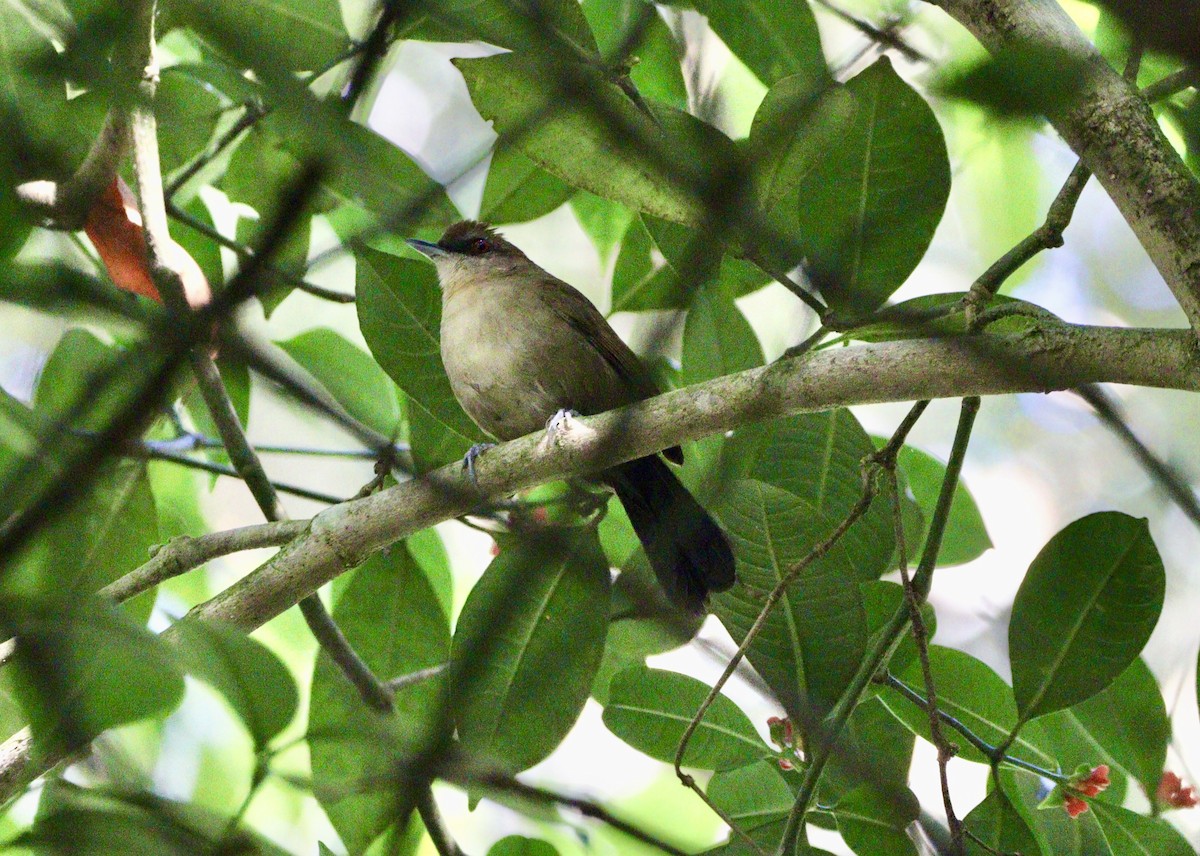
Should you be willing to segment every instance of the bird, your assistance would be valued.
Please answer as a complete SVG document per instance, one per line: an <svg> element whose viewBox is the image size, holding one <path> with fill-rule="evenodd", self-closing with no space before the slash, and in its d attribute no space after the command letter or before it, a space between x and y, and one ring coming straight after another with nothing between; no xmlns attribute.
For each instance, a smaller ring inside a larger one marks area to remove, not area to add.
<svg viewBox="0 0 1200 856"><path fill-rule="evenodd" d="M448 227L436 243L410 238L407 243L434 263L441 289L440 353L450 385L462 408L483 431L499 440L510 440L538 431L562 413L596 414L659 394L659 390L636 356L588 299L572 286L541 268L488 224L465 219ZM614 466L594 475L615 492L644 548L659 585L672 603L697 616L707 611L710 593L729 590L736 581L735 558L726 535L657 454ZM682 448L674 447L661 453L670 461L683 463Z"/></svg>

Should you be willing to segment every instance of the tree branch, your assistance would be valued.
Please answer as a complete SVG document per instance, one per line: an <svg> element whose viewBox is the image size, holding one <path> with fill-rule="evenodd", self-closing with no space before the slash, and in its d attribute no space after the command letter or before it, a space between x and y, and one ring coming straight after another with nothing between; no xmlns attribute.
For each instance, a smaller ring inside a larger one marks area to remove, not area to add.
<svg viewBox="0 0 1200 856"><path fill-rule="evenodd" d="M456 463L373 495L329 508L312 519L308 536L292 541L260 568L189 613L192 618L223 621L248 631L268 621L381 548L426 527L474 509L490 497L510 494L545 482L595 471L693 439L771 418L856 404L1070 389L1094 382L1119 382L1151 387L1200 391L1200 363L1190 331L1086 327L1049 322L1015 334L989 334L891 342L825 350L680 389L615 411L575 421L578 427L547 448L540 433L494 447L477 460L477 487ZM27 748L17 752L0 745L0 803L12 798L22 781L11 770L29 763ZM57 760L48 756L39 762L48 766Z"/></svg>
<svg viewBox="0 0 1200 856"><path fill-rule="evenodd" d="M1145 98L1105 61L1055 0L934 0L939 6L975 35L990 52L997 55L1031 45L1055 48L1078 60L1081 79L1078 94L1070 106L1047 117L1084 165L1098 178L1137 237L1183 309L1194 331L1200 331L1200 196L1200 185L1162 132Z"/></svg>

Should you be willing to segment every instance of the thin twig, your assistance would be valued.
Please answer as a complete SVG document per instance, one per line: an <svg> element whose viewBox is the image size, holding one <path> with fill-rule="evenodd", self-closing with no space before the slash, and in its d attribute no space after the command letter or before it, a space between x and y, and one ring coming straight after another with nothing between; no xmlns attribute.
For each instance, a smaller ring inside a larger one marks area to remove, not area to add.
<svg viewBox="0 0 1200 856"><path fill-rule="evenodd" d="M132 456L174 464L187 468L240 479L241 477L237 470L230 466L210 461L190 457L162 450L146 449L126 453ZM345 501L346 497L333 495L286 483L271 480L272 487L278 492L329 505L335 505Z"/></svg>
<svg viewBox="0 0 1200 856"><path fill-rule="evenodd" d="M441 856L464 856L463 852L451 836L439 811L431 788L425 788L418 797L417 804L417 810L420 816L436 852Z"/></svg>

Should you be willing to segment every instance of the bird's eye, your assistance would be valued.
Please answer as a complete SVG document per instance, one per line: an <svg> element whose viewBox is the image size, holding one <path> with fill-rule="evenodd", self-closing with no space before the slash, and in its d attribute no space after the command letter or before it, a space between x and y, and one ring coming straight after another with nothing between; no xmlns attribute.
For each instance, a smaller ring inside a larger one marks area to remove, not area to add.
<svg viewBox="0 0 1200 856"><path fill-rule="evenodd" d="M481 255L488 252L492 249L492 243L486 238L477 238L470 243L470 254L475 255Z"/></svg>

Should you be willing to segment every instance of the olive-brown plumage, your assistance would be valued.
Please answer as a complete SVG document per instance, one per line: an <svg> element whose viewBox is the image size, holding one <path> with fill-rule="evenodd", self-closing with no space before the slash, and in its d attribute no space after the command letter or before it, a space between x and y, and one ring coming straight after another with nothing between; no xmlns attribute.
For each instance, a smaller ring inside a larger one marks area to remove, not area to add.
<svg viewBox="0 0 1200 856"><path fill-rule="evenodd" d="M452 389L466 412L483 430L503 441L538 431L559 410L574 410L585 415L603 412L659 393L634 353L620 339L592 303L573 287L543 270L487 225L469 220L451 225L436 244L413 240L408 243L434 261L442 288L441 354ZM597 475L618 494L659 581L672 601L694 613L703 612L709 592L727 590L735 581L733 556L723 533L657 455L626 463ZM677 447L664 453L671 461L682 462L682 451Z"/></svg>

